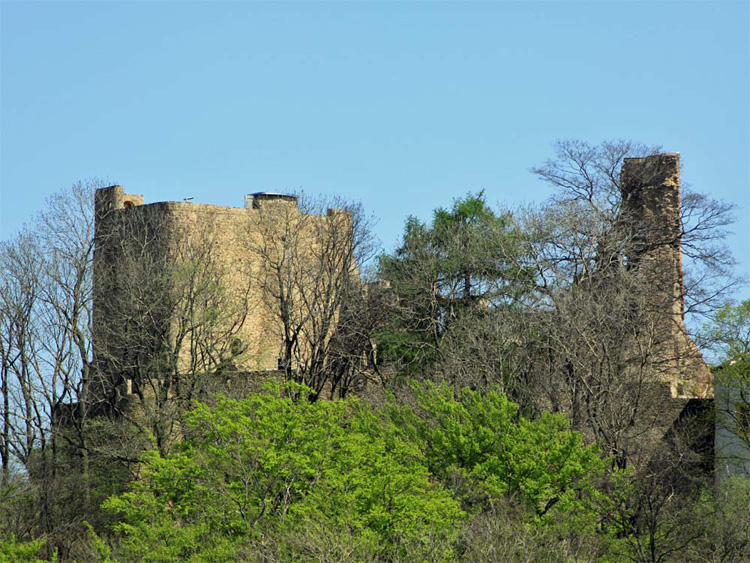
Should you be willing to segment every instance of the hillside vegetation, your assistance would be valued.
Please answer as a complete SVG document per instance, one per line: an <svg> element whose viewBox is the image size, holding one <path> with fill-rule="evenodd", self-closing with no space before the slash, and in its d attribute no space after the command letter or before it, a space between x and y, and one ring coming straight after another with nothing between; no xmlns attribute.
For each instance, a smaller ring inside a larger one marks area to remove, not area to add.
<svg viewBox="0 0 750 563"><path fill-rule="evenodd" d="M51 199L30 226L0 245L0 561L229 561L662 562L750 562L750 481L743 477L714 479L714 411L710 397L674 398L668 382L680 357L665 357L658 291L637 269L635 248L643 249L644 230L623 220L620 172L625 157L652 155L659 149L622 141L592 146L579 141L563 141L552 158L532 172L557 188L551 201L519 210L494 207L484 192L463 194L425 220L409 217L397 248L383 252L373 243L372 222L358 204L336 201L348 214L334 214L307 247L267 218L268 232L247 256L265 266L247 280L266 300L246 307L224 281L240 277L208 252L209 234L199 237L202 247L180 246L181 261L145 262L136 245L120 256L120 284L106 303L117 338L116 357L95 356L93 192L101 183L83 182ZM736 416L727 430L750 448L750 403L745 392L750 362L750 302L732 303L733 263L722 244L733 206L684 190L679 225L685 271L684 308L704 353L718 364L722 380L738 390ZM283 335L278 370L262 374L242 370L250 348L237 337L243 319L260 313L276 320ZM106 363L118 366L113 393L131 392L102 402L97 376ZM301 209L317 213L331 202L300 199ZM653 243L676 248L673 240Z"/></svg>

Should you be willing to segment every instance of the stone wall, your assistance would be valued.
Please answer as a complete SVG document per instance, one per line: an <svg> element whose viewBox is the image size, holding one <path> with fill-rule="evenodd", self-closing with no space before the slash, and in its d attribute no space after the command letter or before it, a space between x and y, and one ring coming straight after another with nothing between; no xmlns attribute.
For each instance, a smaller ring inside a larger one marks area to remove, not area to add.
<svg viewBox="0 0 750 563"><path fill-rule="evenodd" d="M272 272L265 271L263 251L267 249L270 258L290 241L303 248L296 259L316 247L315 230L326 224L335 222L351 230L351 223L338 220L345 212L330 209L326 215L308 215L299 210L296 197L279 194L256 194L248 199L244 208L209 205L187 202L164 202L144 204L143 196L125 194L119 185L97 190L94 268L94 353L101 376L98 393L108 398L128 384L127 367L139 359L131 357L135 348L154 354L165 353L164 344L169 339L155 337L160 330L178 330L175 310L163 311L157 280L163 276L172 289L180 280L173 277L194 275L196 264L201 268L201 283L213 283L222 308L230 311L217 324L217 330L229 340L215 349L233 352L231 369L249 372L278 369L282 351L282 338L278 307L268 289L273 286ZM195 365L195 349L187 345L180 352L181 369L187 372ZM145 330L123 330L128 321ZM148 290L154 295L141 295Z"/></svg>
<svg viewBox="0 0 750 563"><path fill-rule="evenodd" d="M308 215L300 211L295 197L281 194L255 194L247 197L243 208L180 202L145 203L142 195L125 194L119 185L96 191L96 225L94 267L94 333L95 357L113 385L121 384L122 371L104 360L122 358L137 336L122 334L119 320L130 305L112 297L132 291L139 276L133 274L133 259L123 260L125 253L142 262L149 283L177 266L208 259L228 303L243 307L246 312L232 338L243 351L234 361L234 368L249 371L278 369L282 354L282 330L273 296L273 272L265 270L264 260L273 259L273 253L302 249L294 259L304 262L304 249L313 252L316 244L315 230L341 214L332 209L325 215ZM626 158L622 171L622 205L619 227L629 241L625 258L629 268L636 269L648 290L644 300L653 320L653 348L658 356L659 380L668 383L673 397L687 398L712 396L712 376L695 343L690 339L684 324L684 284L682 267L680 201L680 157L676 152L640 158ZM172 313L155 314L147 330L157 331L175 323ZM157 291L151 298L157 311L159 299Z"/></svg>
<svg viewBox="0 0 750 563"><path fill-rule="evenodd" d="M712 376L698 348L688 334L684 323L685 303L681 240L682 233L680 179L680 153L666 153L640 158L626 158L622 170L622 203L620 227L629 239L626 259L628 267L636 269L641 276L648 291L644 300L653 318L655 346L659 359L661 376L669 383L673 397L711 397L713 392Z"/></svg>

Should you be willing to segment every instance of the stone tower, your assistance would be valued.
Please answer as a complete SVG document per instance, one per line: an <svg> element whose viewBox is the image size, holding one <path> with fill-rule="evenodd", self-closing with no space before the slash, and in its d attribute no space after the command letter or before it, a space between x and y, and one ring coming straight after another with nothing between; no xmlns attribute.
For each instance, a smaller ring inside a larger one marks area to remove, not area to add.
<svg viewBox="0 0 750 563"><path fill-rule="evenodd" d="M266 192L246 195L244 208L186 202L160 202L145 204L142 195L126 194L120 185L97 190L95 197L94 306L94 355L99 376L91 392L101 401L116 401L144 379L137 375L158 362L161 356L173 354L159 365L170 365L176 380L180 373L241 373L276 370L282 365L282 334L278 309L270 302L264 256L271 261L279 247L290 250L290 242L303 250L294 256L304 261L316 244L315 234L327 228L351 232L349 212L331 209L320 215L300 211L296 196ZM184 326L197 321L203 325L193 329Z"/></svg>
<svg viewBox="0 0 750 563"><path fill-rule="evenodd" d="M648 290L644 300L653 318L655 345L661 366L661 377L669 383L672 396L685 398L713 396L712 376L698 348L688 334L684 324L685 304L685 291L682 262L682 233L679 153L664 153L641 158L626 158L622 170L621 186L622 194L621 224L629 238L627 261L628 267L636 269Z"/></svg>

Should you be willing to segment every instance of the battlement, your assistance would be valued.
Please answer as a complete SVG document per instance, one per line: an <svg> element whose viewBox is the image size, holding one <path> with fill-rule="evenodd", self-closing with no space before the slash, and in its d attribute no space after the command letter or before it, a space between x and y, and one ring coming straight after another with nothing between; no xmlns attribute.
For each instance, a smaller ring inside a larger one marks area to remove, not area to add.
<svg viewBox="0 0 750 563"><path fill-rule="evenodd" d="M123 187L118 185L114 185L96 190L95 197L95 210L98 216L102 216L107 213L112 211L140 206L144 204L144 197L141 195L124 193Z"/></svg>
<svg viewBox="0 0 750 563"><path fill-rule="evenodd" d="M122 393L133 386L128 371L161 354L178 354L179 371L196 372L195 362L209 361L214 369L223 361L220 357L195 357L204 353L184 344L181 352L169 351L180 344L169 339L195 337L194 333L178 336L187 315L195 315L196 306L207 309L199 321L213 323L199 337L214 339L213 346L231 360L233 370L250 371L278 370L282 354L282 329L274 303L273 272L267 271L267 265L279 251L288 259L291 252L300 264L313 259L321 240L335 232L340 244L352 230L349 211L333 209L320 210L301 205L296 195L262 192L246 195L243 208L196 203L188 200L145 203L143 195L125 193L120 185L97 190L95 197L94 302L94 354L100 374L101 395L111 397L113 388ZM190 311L179 311L180 306L191 307ZM305 276L305 268L300 265L300 275Z"/></svg>
<svg viewBox="0 0 750 563"><path fill-rule="evenodd" d="M256 193L245 195L245 209L258 209L264 202L283 203L296 206L298 205L298 198L294 195L272 192L256 192Z"/></svg>
<svg viewBox="0 0 750 563"><path fill-rule="evenodd" d="M274 192L258 192L245 195L243 207L225 206L197 203L188 198L182 201L164 201L149 203L145 203L144 196L139 194L125 194L123 187L118 185L98 189L95 194L95 212L98 220L103 221L113 212L141 207L160 206L165 209L182 210L191 210L197 213L241 213L270 207L274 208L299 211L299 200L297 195ZM338 209L327 209L327 215L348 212Z"/></svg>

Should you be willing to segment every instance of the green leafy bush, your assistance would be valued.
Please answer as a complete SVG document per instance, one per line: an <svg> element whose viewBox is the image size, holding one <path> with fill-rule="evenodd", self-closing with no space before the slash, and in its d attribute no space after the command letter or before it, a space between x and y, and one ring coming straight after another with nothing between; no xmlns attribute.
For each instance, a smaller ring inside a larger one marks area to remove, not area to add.
<svg viewBox="0 0 750 563"><path fill-rule="evenodd" d="M564 510L591 508L586 500L597 493L592 482L606 470L597 446L584 446L579 432L571 430L568 420L561 415L545 414L535 421L519 416L519 407L497 391L482 393L466 388L457 393L450 387L424 383L415 385L417 410L391 402L388 408L389 417L408 439L422 448L430 471L445 483L455 483L457 493L468 506L478 504L482 506L491 501L510 496L518 498L539 518L545 518L553 507Z"/></svg>
<svg viewBox="0 0 750 563"><path fill-rule="evenodd" d="M184 441L166 458L152 451L143 460L142 473L130 492L109 499L104 507L121 518L115 529L120 538L118 557L140 561L189 560L193 561L256 560L453 560L461 555L467 510L476 516L505 500L517 502L524 520L517 525L559 530L544 537L562 537L560 523L583 530L595 517L592 500L597 493L592 483L606 468L595 446L585 446L563 417L548 415L534 422L518 415L518 407L499 392L480 393L466 389L456 394L448 387L429 385L416 386L416 409L391 400L382 412L357 399L309 402L304 398L309 390L295 384L271 383L266 391L239 402L222 397L214 408L197 403L183 422Z"/></svg>
<svg viewBox="0 0 750 563"><path fill-rule="evenodd" d="M43 561L37 557L40 550L46 543L46 538L41 538L26 542L18 542L15 536L11 536L8 540L0 540L0 563L35 563ZM56 561L58 557L54 556L50 561Z"/></svg>
<svg viewBox="0 0 750 563"><path fill-rule="evenodd" d="M214 409L198 403L185 422L185 439L177 451L163 458L153 451L144 460L143 474L132 492L109 499L104 507L123 518L115 529L122 538L123 555L134 560L155 561L185 559L200 561L227 560L266 534L287 535L289 531L306 529L313 522L324 528L356 536L368 549L383 556L397 552L404 543L431 543L435 537L451 536L464 514L446 489L432 481L418 446L405 440L385 418L375 416L367 405L356 400L311 402L291 399L303 390L274 385L267 394L257 394L245 401L220 400Z"/></svg>

